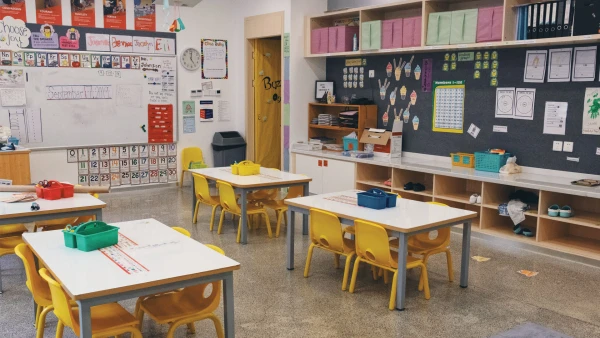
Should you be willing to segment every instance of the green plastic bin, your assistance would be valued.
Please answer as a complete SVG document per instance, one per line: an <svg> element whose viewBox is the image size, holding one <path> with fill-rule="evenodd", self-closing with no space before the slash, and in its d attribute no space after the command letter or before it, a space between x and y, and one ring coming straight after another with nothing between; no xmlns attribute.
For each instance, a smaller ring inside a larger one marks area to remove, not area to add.
<svg viewBox="0 0 600 338"><path fill-rule="evenodd" d="M71 248L76 248L82 251L87 252L118 244L118 227L112 226L100 221L90 221L82 224L74 228L67 227L63 232L65 246Z"/></svg>

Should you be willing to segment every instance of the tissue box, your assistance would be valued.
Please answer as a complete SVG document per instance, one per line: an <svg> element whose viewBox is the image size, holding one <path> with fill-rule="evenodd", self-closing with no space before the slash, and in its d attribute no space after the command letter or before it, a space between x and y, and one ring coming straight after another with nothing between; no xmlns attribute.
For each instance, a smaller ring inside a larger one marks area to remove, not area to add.
<svg viewBox="0 0 600 338"><path fill-rule="evenodd" d="M358 139L354 138L343 137L343 147L344 151L346 151L359 150L359 146Z"/></svg>

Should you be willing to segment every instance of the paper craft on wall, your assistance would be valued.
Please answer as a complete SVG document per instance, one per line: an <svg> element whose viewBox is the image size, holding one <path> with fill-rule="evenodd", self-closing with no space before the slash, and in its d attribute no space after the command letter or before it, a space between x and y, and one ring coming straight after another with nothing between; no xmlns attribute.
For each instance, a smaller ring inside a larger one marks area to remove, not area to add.
<svg viewBox="0 0 600 338"><path fill-rule="evenodd" d="M547 101L545 107L545 112L543 134L565 135L566 129L566 120L567 116L568 102L553 102Z"/></svg>
<svg viewBox="0 0 600 338"><path fill-rule="evenodd" d="M432 130L436 132L463 133L464 115L465 81L434 81L433 88L434 93L433 98L433 123Z"/></svg>
<svg viewBox="0 0 600 338"><path fill-rule="evenodd" d="M569 82L571 78L571 61L573 50L572 48L564 48L560 49L550 49L549 53L549 57L548 82Z"/></svg>
<svg viewBox="0 0 600 338"><path fill-rule="evenodd" d="M572 81L576 82L591 81L595 81L596 64L597 46L589 46L587 47L575 47L574 50L573 64L572 77Z"/></svg>
<svg viewBox="0 0 600 338"><path fill-rule="evenodd" d="M584 106L582 128L582 133L590 135L600 135L600 88L586 88L585 96L584 101Z"/></svg>
<svg viewBox="0 0 600 338"><path fill-rule="evenodd" d="M495 118L514 118L514 102L515 88L497 88L496 93L496 101Z"/></svg>
<svg viewBox="0 0 600 338"><path fill-rule="evenodd" d="M391 82L388 82L387 77L384 81L383 86L380 79L378 79L379 88L380 92L380 97L382 101L385 100L388 87L390 86Z"/></svg>
<svg viewBox="0 0 600 338"><path fill-rule="evenodd" d="M394 87L394 88L390 94L390 103L392 106L395 105L396 99L396 93L398 88L396 87Z"/></svg>
<svg viewBox="0 0 600 338"><path fill-rule="evenodd" d="M408 61L404 67L404 69L406 77L410 77L411 73L411 65L414 59L414 54L409 61Z"/></svg>
<svg viewBox="0 0 600 338"><path fill-rule="evenodd" d="M526 52L526 56L524 74L524 82L543 83L545 78L546 62L548 52L545 50L531 50Z"/></svg>
<svg viewBox="0 0 600 338"><path fill-rule="evenodd" d="M389 119L389 115L390 105L388 105L386 110L382 118L383 124L383 126L387 126L388 124Z"/></svg>
<svg viewBox="0 0 600 338"><path fill-rule="evenodd" d="M201 39L201 58L202 78L207 79L228 79L228 59L227 42L226 40L206 39Z"/></svg>
<svg viewBox="0 0 600 338"><path fill-rule="evenodd" d="M396 62L395 57L393 61L394 65L394 73L396 81L400 81L402 70L405 64L405 61L404 64L401 57L399 60L397 65Z"/></svg>
<svg viewBox="0 0 600 338"><path fill-rule="evenodd" d="M529 120L533 120L534 116L535 99L536 89L534 88L517 88L515 98L514 108L515 112L514 118L517 119Z"/></svg>

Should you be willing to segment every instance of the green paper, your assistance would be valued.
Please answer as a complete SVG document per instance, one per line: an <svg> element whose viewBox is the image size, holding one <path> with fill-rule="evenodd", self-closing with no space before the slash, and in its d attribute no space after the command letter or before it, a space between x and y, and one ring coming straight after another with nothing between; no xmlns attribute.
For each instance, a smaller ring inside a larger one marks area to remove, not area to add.
<svg viewBox="0 0 600 338"><path fill-rule="evenodd" d="M195 109L195 101L183 101L182 103L183 111L183 115L194 115Z"/></svg>
<svg viewBox="0 0 600 338"><path fill-rule="evenodd" d="M489 69L490 66L489 61L484 61L483 64L483 69Z"/></svg>
<svg viewBox="0 0 600 338"><path fill-rule="evenodd" d="M495 87L499 86L498 85L498 81L497 78L491 78L490 82L490 86Z"/></svg>
<svg viewBox="0 0 600 338"><path fill-rule="evenodd" d="M481 69L481 61L476 61L475 64L474 68L477 69Z"/></svg>
<svg viewBox="0 0 600 338"><path fill-rule="evenodd" d="M457 64L456 62L452 62L451 65L451 70L456 70L457 68Z"/></svg>
<svg viewBox="0 0 600 338"><path fill-rule="evenodd" d="M449 69L449 65L448 63L444 63L443 66L443 71L448 71Z"/></svg>
<svg viewBox="0 0 600 338"><path fill-rule="evenodd" d="M492 60L498 60L498 53L497 51L493 51L491 55Z"/></svg>
<svg viewBox="0 0 600 338"><path fill-rule="evenodd" d="M490 56L490 54L487 50L485 53L484 51L483 59L485 60L489 60Z"/></svg>
<svg viewBox="0 0 600 338"><path fill-rule="evenodd" d="M475 56L476 61L477 60L481 60L482 58L482 54L481 52L477 52Z"/></svg>
<svg viewBox="0 0 600 338"><path fill-rule="evenodd" d="M478 70L477 69L474 73L474 79L480 79L480 71Z"/></svg>

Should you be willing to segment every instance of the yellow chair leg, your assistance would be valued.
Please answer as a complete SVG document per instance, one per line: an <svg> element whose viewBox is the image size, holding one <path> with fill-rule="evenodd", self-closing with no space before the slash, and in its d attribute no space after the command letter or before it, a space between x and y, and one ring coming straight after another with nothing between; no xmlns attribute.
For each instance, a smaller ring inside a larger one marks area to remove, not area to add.
<svg viewBox="0 0 600 338"><path fill-rule="evenodd" d="M350 268L351 262L354 255L354 253L349 254L351 255L346 256L346 260L345 264L344 275L342 285L342 291L345 291L347 286L347 284Z"/></svg>
<svg viewBox="0 0 600 338"><path fill-rule="evenodd" d="M211 215L209 228L211 232L213 231L214 223L215 216L218 205L213 205Z"/></svg>
<svg viewBox="0 0 600 338"><path fill-rule="evenodd" d="M39 316L42 311L42 306L37 305L36 308L35 318L34 323L34 327L37 327L38 319L39 321Z"/></svg>
<svg viewBox="0 0 600 338"><path fill-rule="evenodd" d="M195 209L193 219L193 223L195 224L197 223L197 219L199 208L200 202L198 199L195 206Z"/></svg>
<svg viewBox="0 0 600 338"><path fill-rule="evenodd" d="M179 185L179 187L182 187L183 185L184 175L186 171L187 170L182 170L181 173Z"/></svg>
<svg viewBox="0 0 600 338"><path fill-rule="evenodd" d="M187 325L188 331L189 333L194 334L196 333L195 327L194 323L188 323Z"/></svg>
<svg viewBox="0 0 600 338"><path fill-rule="evenodd" d="M222 232L222 228L224 220L225 215L225 211L226 210L222 209L220 217L219 226L218 224L218 229L217 233L220 235Z"/></svg>
<svg viewBox="0 0 600 338"><path fill-rule="evenodd" d="M383 272L384 284L388 284L389 280L389 271L387 270L383 270Z"/></svg>
<svg viewBox="0 0 600 338"><path fill-rule="evenodd" d="M138 323L137 327L140 331L142 328L143 321L144 315L144 311L138 308L137 312L134 313L138 321ZM136 306L137 308L137 303Z"/></svg>
<svg viewBox="0 0 600 338"><path fill-rule="evenodd" d="M238 222L238 230L236 242L239 243L240 243L241 239L241 231L242 223L242 219L241 216Z"/></svg>
<svg viewBox="0 0 600 338"><path fill-rule="evenodd" d="M276 211L277 215L277 218L276 233L275 237L279 238L280 232L281 224L283 216L283 211L279 210Z"/></svg>
<svg viewBox="0 0 600 338"><path fill-rule="evenodd" d="M338 269L340 268L340 254L334 254L334 260L335 268Z"/></svg>
<svg viewBox="0 0 600 338"><path fill-rule="evenodd" d="M430 293L428 277L427 270L426 266L422 264L421 267L422 271L421 272L422 277L424 286L424 289L425 299L428 300L430 299Z"/></svg>
<svg viewBox="0 0 600 338"><path fill-rule="evenodd" d="M447 250L445 251L447 260L448 274L449 282L453 282L454 278L453 268L452 257L451 253L449 249L445 249Z"/></svg>
<svg viewBox="0 0 600 338"><path fill-rule="evenodd" d="M41 312L37 321L37 323L36 328L37 326L36 338L43 338L44 334L45 326L45 322L47 314L54 309L52 305L49 306L44 308L42 312Z"/></svg>
<svg viewBox="0 0 600 338"><path fill-rule="evenodd" d="M373 277L373 278L376 282L378 279L378 273L377 268L373 265L372 264L371 269Z"/></svg>
<svg viewBox="0 0 600 338"><path fill-rule="evenodd" d="M214 314L210 314L207 319L211 319L214 324L218 338L224 338L224 333L222 325L219 319Z"/></svg>
<svg viewBox="0 0 600 338"><path fill-rule="evenodd" d="M352 276L349 291L350 293L354 293L355 286L356 282L357 275L359 267L361 261L359 257L357 257L353 268Z"/></svg>
<svg viewBox="0 0 600 338"><path fill-rule="evenodd" d="M268 234L269 238L273 238L272 231L269 216L267 212L266 211L263 213L267 227ZM260 221L260 216L259 219Z"/></svg>
<svg viewBox="0 0 600 338"><path fill-rule="evenodd" d="M307 278L309 274L309 271L311 263L312 256L315 245L311 243L308 250L305 267L304 273L304 277Z"/></svg>
<svg viewBox="0 0 600 338"><path fill-rule="evenodd" d="M389 310L393 310L395 309L397 290L397 284L398 272L397 269L394 273L392 283L392 287L389 304Z"/></svg>
<svg viewBox="0 0 600 338"><path fill-rule="evenodd" d="M58 338L62 338L63 336L64 326L63 322L59 320L57 326L56 330L56 334L55 337Z"/></svg>

